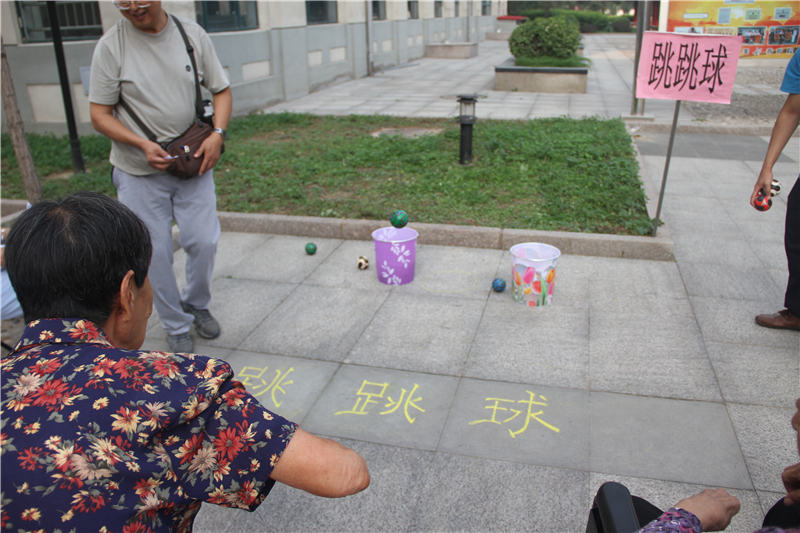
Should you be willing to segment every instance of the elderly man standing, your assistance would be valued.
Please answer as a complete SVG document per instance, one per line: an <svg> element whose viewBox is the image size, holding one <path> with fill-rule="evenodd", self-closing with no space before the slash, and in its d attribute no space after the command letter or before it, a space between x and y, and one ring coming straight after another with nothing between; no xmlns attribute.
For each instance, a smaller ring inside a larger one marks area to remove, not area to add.
<svg viewBox="0 0 800 533"><path fill-rule="evenodd" d="M209 311L211 280L220 228L217 216L213 169L220 156L232 107L232 98L228 80L207 33L196 22L167 15L159 1L137 2L117 1L116 5L124 18L105 33L96 46L92 61L89 99L91 119L95 129L112 140L110 159L113 166L113 179L120 201L134 211L147 225L153 241L153 255L149 275L155 295L155 307L166 331L170 351L191 352L194 346L190 331L193 322L200 338L217 338L221 327ZM202 160L199 176L183 180L166 171L173 161L159 143L176 138L189 128L196 116L196 78L214 95L214 131L192 155ZM186 253L186 286L180 294L172 267L173 252L171 230L173 219L177 222L180 232L180 243ZM189 53L180 28L185 31L194 59ZM158 142L151 141L149 133L156 137Z"/></svg>
<svg viewBox="0 0 800 533"><path fill-rule="evenodd" d="M134 213L116 200L97 193L81 193L57 202L41 201L22 214L9 233L6 249L7 270L18 294L28 325L13 352L2 358L0 386L0 425L3 429L0 456L3 530L24 531L190 531L202 502L252 510L262 502L276 481L322 496L339 498L365 489L370 481L366 464L358 453L336 442L313 435L265 408L234 378L231 366L223 360L203 356L139 350L144 338L154 295L147 275L152 249L147 229ZM289 523L274 529L287 530Z"/></svg>

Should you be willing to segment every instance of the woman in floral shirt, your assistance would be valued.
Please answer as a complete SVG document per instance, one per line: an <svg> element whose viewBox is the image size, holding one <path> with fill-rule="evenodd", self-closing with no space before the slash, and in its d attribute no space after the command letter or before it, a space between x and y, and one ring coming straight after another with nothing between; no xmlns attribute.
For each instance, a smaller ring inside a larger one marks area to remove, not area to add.
<svg viewBox="0 0 800 533"><path fill-rule="evenodd" d="M19 531L190 531L202 501L250 510L257 508L276 480L324 496L342 496L363 490L370 482L365 463L357 453L333 441L316 437L261 406L234 377L227 362L197 355L139 351L152 307L152 290L146 275L151 251L147 230L134 214L114 200L99 194L83 193L58 202L41 202L24 213L11 231L6 250L8 269L29 323L14 351L2 360L2 411L0 419L2 510L0 529Z"/></svg>

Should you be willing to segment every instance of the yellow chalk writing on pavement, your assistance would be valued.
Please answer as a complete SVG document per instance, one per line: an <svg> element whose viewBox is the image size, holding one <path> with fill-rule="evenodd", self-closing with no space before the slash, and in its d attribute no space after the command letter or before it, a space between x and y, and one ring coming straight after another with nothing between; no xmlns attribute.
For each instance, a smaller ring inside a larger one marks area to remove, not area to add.
<svg viewBox="0 0 800 533"><path fill-rule="evenodd" d="M386 394L391 384L387 382L380 383L363 380L356 394L357 398L352 409L335 412L335 415L351 414L356 415L369 415L368 407L373 404L379 404L379 400L384 401L384 410L377 414L385 415L397 412L402 405L405 419L411 424L418 418L411 415L411 408L424 414L425 410L417 404L422 400L422 396L414 396L419 387L416 383L409 393L406 388L401 388L401 394L397 400Z"/></svg>
<svg viewBox="0 0 800 533"><path fill-rule="evenodd" d="M516 431L508 429L509 434L514 438L527 430L531 419L535 420L547 428L557 433L561 431L559 428L539 418L543 414L543 410L539 409L534 412L534 406L547 406L547 398L542 395L538 395L541 401L536 401L536 394L526 390L528 394L528 399L518 400L490 397L484 398L487 403L485 409L490 410L491 414L490 418L471 421L468 425L474 425L484 423L504 424L513 420L519 416L523 411L519 409L514 409L512 405L519 404L527 404L527 411L524 422L521 428ZM498 416L505 417L498 421ZM501 407L501 402L505 403ZM506 413L511 414L506 417Z"/></svg>
<svg viewBox="0 0 800 533"><path fill-rule="evenodd" d="M278 393L286 394L285 387L295 382L288 377L294 370L293 366L284 372L278 369L274 370L274 377L270 380L268 375L265 377L269 367L266 366L262 368L250 366L245 366L236 377L240 379L243 378L242 383L254 397L258 397L270 393L270 397L275 407L280 407L283 403L276 398Z"/></svg>

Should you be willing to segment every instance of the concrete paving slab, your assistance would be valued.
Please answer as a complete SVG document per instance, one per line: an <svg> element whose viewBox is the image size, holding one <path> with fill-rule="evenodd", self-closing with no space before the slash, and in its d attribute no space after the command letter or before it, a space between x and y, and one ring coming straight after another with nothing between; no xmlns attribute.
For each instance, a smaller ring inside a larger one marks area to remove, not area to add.
<svg viewBox="0 0 800 533"><path fill-rule="evenodd" d="M483 312L484 301L464 298L421 295L414 295L394 290L375 315L373 319L347 357L347 362L351 363L447 375L460 375Z"/></svg>
<svg viewBox="0 0 800 533"><path fill-rule="evenodd" d="M330 255L342 242L336 239L311 238L306 242L313 242L318 247L313 255L306 254L305 244L290 236L276 235L269 240L257 247L250 250L234 268L235 276L239 278L287 283L300 283Z"/></svg>
<svg viewBox="0 0 800 533"><path fill-rule="evenodd" d="M309 284L334 288L365 289L387 292L391 291L393 287L380 282L376 274L374 246L373 241L353 240L347 240L340 243L322 263L317 266L309 275L305 281ZM368 259L368 267L365 271L358 268L358 260L362 255Z"/></svg>
<svg viewBox="0 0 800 533"><path fill-rule="evenodd" d="M497 250L428 245L418 245L414 282L403 288L405 293L424 296L438 296L448 298L467 298L485 300L490 292L492 281L496 275L503 253Z"/></svg>
<svg viewBox="0 0 800 533"><path fill-rule="evenodd" d="M758 405L748 405L729 403L727 407L734 428L755 489L776 492L785 491L781 478L781 472L788 466L798 462L797 435L788 422L796 411L791 401L785 408L765 407Z"/></svg>
<svg viewBox="0 0 800 533"><path fill-rule="evenodd" d="M467 457L451 454L437 453L426 474L420 491L422 495L417 517L410 531L532 531L536 532L583 531L585 527L584 503L587 499L587 474L579 471Z"/></svg>
<svg viewBox="0 0 800 533"><path fill-rule="evenodd" d="M640 329L643 335L626 335L625 331L612 331L606 326L599 326L596 331L593 322L590 344L590 381L592 390L673 398L678 398L708 401L722 401L713 368L707 358L700 335L696 328L671 326L659 327L657 332L652 328ZM643 327L641 323L633 323L630 331ZM659 376L655 380L654 372Z"/></svg>
<svg viewBox="0 0 800 533"><path fill-rule="evenodd" d="M517 384L463 378L460 383L439 447L440 451L463 454L491 459L501 459L522 463L585 470L589 467L589 396L585 390L561 388L529 384Z"/></svg>
<svg viewBox="0 0 800 533"><path fill-rule="evenodd" d="M211 303L210 310L220 323L221 334L218 338L203 340L209 346L229 348L237 348L247 336L258 329L261 322L297 288L297 284L279 283L265 283L254 280L231 278L221 278L212 281L212 293L216 296Z"/></svg>
<svg viewBox="0 0 800 533"><path fill-rule="evenodd" d="M589 314L586 308L573 308L558 304L537 308L529 308L519 303L491 301L487 304L464 370L464 375L476 378L567 387L586 388L588 384L588 348Z"/></svg>
<svg viewBox="0 0 800 533"><path fill-rule="evenodd" d="M725 265L682 261L680 271L689 295L694 296L761 301L765 299L780 300L784 291L780 290L773 284L764 282L763 266L758 263L750 264L743 262Z"/></svg>
<svg viewBox="0 0 800 533"><path fill-rule="evenodd" d="M591 467L591 472L612 473L630 476L752 490L753 485L727 412L722 404L714 403L652 398L593 392L591 396ZM680 438L669 438L664 435L675 430L679 428ZM709 435L713 435L713 446L709 446Z"/></svg>
<svg viewBox="0 0 800 533"><path fill-rule="evenodd" d="M658 296L666 298L679 298L684 296L684 290L680 274L675 263L662 261L643 261L629 262L621 259L605 258L598 258L594 264L596 273L589 285L589 293L592 302L601 302L618 297L643 296Z"/></svg>
<svg viewBox="0 0 800 533"><path fill-rule="evenodd" d="M279 356L255 352L237 351L230 352L226 359L232 366L235 376L264 407L296 423L302 424L307 414L320 394L340 366L335 363L300 358Z"/></svg>
<svg viewBox="0 0 800 533"><path fill-rule="evenodd" d="M691 301L705 341L710 342L723 342L747 345L796 350L795 354L800 352L800 337L795 331L775 330L761 327L755 324L754 319L757 314L777 312L782 306L783 298L776 300L749 301L711 297L692 297Z"/></svg>
<svg viewBox="0 0 800 533"><path fill-rule="evenodd" d="M242 258L249 256L251 251L264 245L268 242L273 239L273 236L261 233L252 233L226 232L224 238L221 238L218 244L214 272L214 278L218 278L242 274L238 268L242 265ZM180 253L182 265L185 261L185 255L181 249Z"/></svg>
<svg viewBox="0 0 800 533"><path fill-rule="evenodd" d="M240 349L285 355L294 355L334 361L344 360L388 294L382 291L344 289L301 285L285 300L240 344Z"/></svg>
<svg viewBox="0 0 800 533"><path fill-rule="evenodd" d="M729 402L777 407L791 406L800 394L800 363L797 356L797 350L789 348L783 349L754 345L748 346L736 344L705 342L724 400Z"/></svg>
<svg viewBox="0 0 800 533"><path fill-rule="evenodd" d="M704 234L674 236L676 258L681 265L685 262L695 264L711 264L724 266L734 264L763 265L763 257L754 250L753 244L743 239L711 239ZM782 264L785 268L785 256Z"/></svg>
<svg viewBox="0 0 800 533"><path fill-rule="evenodd" d="M339 369L306 418L305 427L312 432L418 449L435 450L457 386L457 378L430 374L414 373L355 365L344 365Z"/></svg>

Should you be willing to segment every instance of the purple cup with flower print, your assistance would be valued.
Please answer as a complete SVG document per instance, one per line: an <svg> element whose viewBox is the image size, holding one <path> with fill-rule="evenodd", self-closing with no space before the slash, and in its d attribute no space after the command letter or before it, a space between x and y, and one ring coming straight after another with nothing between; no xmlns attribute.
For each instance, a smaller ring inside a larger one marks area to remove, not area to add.
<svg viewBox="0 0 800 533"><path fill-rule="evenodd" d="M409 227L397 228L391 226L380 228L372 233L375 246L376 266L377 275L380 282L390 285L400 285L412 282L414 277L417 231Z"/></svg>

